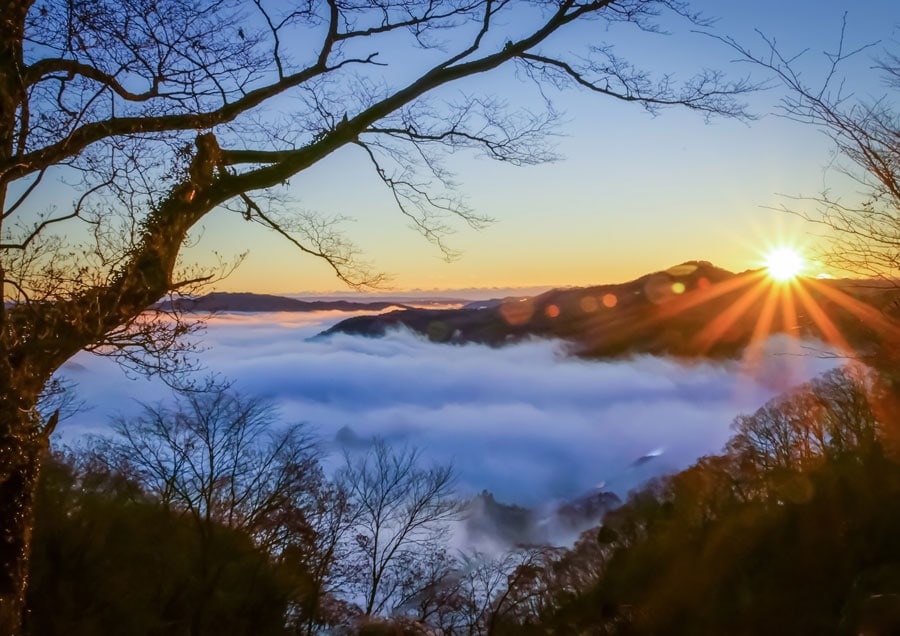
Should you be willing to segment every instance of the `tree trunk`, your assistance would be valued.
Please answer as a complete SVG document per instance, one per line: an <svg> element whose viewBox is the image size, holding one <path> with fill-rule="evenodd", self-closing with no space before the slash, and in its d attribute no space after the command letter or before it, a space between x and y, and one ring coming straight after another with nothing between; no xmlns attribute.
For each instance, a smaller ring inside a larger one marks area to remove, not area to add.
<svg viewBox="0 0 900 636"><path fill-rule="evenodd" d="M33 502L42 454L48 447L48 431L43 426L35 406L45 383L64 362L86 346L101 342L105 334L138 315L164 295L171 286L171 275L181 245L190 227L220 200L211 200L192 180L174 188L169 198L148 217L141 240L132 250L130 259L109 286L90 289L69 299L30 305L0 306L0 636L17 636L21 634L33 518Z"/></svg>
<svg viewBox="0 0 900 636"><path fill-rule="evenodd" d="M5 303L0 305L0 425L0 635L17 636L21 633L27 583L33 515L33 503L42 447L41 432L35 409L37 393L28 398L16 389L13 381L15 369L10 357L9 328ZM25 94L21 72L23 68L22 48L25 17L33 0L4 0L0 6L0 117L0 157L5 160L13 156L17 115ZM0 211L5 212L8 177L0 174ZM5 293L6 277L3 269L4 263L0 262L0 289Z"/></svg>
<svg viewBox="0 0 900 636"><path fill-rule="evenodd" d="M23 410L21 400L10 399L10 391L5 391L0 387L0 446L0 519L2 523L0 538L0 634L7 636L17 636L22 633L22 624L25 608L25 595L28 577L35 490L39 472L41 456L46 446L46 439L37 420L37 415L33 408Z"/></svg>

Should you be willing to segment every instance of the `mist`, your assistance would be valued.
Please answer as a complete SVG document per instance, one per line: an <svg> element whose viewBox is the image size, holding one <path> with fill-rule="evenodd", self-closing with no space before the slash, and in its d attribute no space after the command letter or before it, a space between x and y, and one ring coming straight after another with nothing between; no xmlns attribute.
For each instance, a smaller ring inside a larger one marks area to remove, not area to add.
<svg viewBox="0 0 900 636"><path fill-rule="evenodd" d="M474 344L441 346L402 329L377 340L342 334L312 341L307 339L348 314L330 313L304 314L280 313L217 316L211 319L202 337L204 369L232 379L238 391L271 399L285 420L308 422L336 462L342 448L363 448L377 435L392 443L420 446L430 461L454 463L462 496L489 490L500 501L535 507L576 497L599 486L622 495L652 476L681 469L705 454L718 452L730 436L730 423L737 414L751 412L773 396L840 363L834 358L798 354L797 342L784 336L771 337L752 373L738 361L691 363L643 355L627 361L587 361L567 356L564 342L535 340L499 348ZM80 398L90 407L60 425L58 436L69 442L84 433L105 432L111 415L137 411L137 402L166 400L169 391L159 380L129 379L113 361L81 352L60 371L77 384Z"/></svg>

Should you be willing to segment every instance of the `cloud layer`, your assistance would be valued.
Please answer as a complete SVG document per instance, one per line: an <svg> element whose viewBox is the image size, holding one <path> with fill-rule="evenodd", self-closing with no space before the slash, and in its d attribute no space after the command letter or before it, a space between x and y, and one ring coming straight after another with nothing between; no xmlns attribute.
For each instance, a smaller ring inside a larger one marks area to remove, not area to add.
<svg viewBox="0 0 900 636"><path fill-rule="evenodd" d="M577 496L601 483L622 494L651 475L683 468L702 455L719 451L728 438L730 421L739 413L753 411L772 396L837 364L834 359L782 354L795 352L797 344L784 337L772 338L752 375L737 362L684 365L676 361L646 356L622 362L590 362L567 357L560 342L534 341L496 349L480 345L449 346L433 344L402 330L377 340L340 334L314 342L306 339L347 314L232 314L213 318L203 339L205 367L235 380L239 390L273 399L287 420L309 422L334 451L342 443L363 444L375 434L395 443L422 446L431 460L455 464L463 494L492 490L499 500L531 506ZM154 401L165 397L166 389L157 382L127 379L113 362L80 353L62 371L78 383L81 397L95 408L77 415L61 426L63 438L106 429L109 414L134 411L134 400Z"/></svg>

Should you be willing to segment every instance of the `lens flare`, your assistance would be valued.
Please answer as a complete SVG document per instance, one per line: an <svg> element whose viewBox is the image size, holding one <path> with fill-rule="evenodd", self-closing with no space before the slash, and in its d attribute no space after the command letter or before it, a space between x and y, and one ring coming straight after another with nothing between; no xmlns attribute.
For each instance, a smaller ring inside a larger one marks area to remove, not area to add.
<svg viewBox="0 0 900 636"><path fill-rule="evenodd" d="M783 247L772 250L766 257L765 262L768 273L770 277L778 281L788 281L795 278L804 269L804 261L797 251L789 247Z"/></svg>

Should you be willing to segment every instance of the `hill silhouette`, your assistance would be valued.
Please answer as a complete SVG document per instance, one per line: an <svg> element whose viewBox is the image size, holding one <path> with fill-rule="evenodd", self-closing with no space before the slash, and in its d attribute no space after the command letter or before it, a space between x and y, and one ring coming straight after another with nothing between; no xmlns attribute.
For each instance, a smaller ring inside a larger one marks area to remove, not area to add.
<svg viewBox="0 0 900 636"><path fill-rule="evenodd" d="M357 302L344 300L322 301L304 301L283 296L242 292L215 292L197 297L184 297L169 301L165 301L159 304L160 309L200 313L233 312L300 312L323 311L379 311L393 307L406 307L394 302L375 301L371 302Z"/></svg>
<svg viewBox="0 0 900 636"><path fill-rule="evenodd" d="M553 337L571 342L575 354L587 357L613 357L644 353L692 357L699 356L724 357L736 355L753 341L762 341L769 333L786 333L804 338L813 338L862 351L874 348L886 338L897 339L900 334L900 322L894 318L899 291L888 285L868 285L861 281L798 279L790 283L775 283L760 269L735 274L703 261L692 261L624 283L552 290L534 297L518 297L471 303L456 310L405 309L374 316L358 316L343 321L319 335L342 333L379 337L392 328L404 327L424 335L436 342L459 343L475 342L497 346L531 337Z"/></svg>

